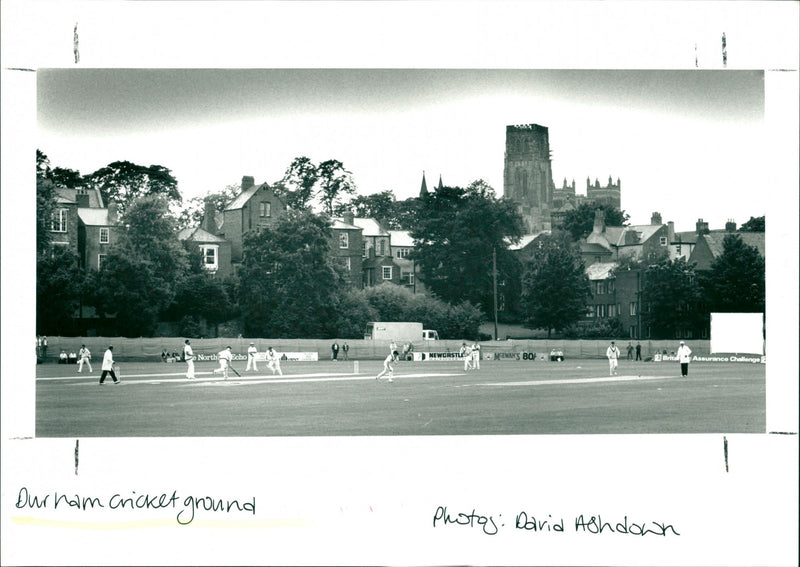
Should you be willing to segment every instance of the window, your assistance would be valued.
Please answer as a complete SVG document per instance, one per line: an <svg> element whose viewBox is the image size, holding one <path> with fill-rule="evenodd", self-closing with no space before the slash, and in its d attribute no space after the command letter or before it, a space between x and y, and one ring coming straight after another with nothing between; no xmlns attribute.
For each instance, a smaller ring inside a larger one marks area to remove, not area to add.
<svg viewBox="0 0 800 567"><path fill-rule="evenodd" d="M99 231L99 243L104 244L108 244L109 242L109 228L100 228Z"/></svg>
<svg viewBox="0 0 800 567"><path fill-rule="evenodd" d="M51 220L51 232L60 232L64 233L67 232L67 217L68 209L58 209L52 213Z"/></svg>
<svg viewBox="0 0 800 567"><path fill-rule="evenodd" d="M200 247L202 252L203 258L203 264L205 268L214 271L218 269L218 245L205 245Z"/></svg>
<svg viewBox="0 0 800 567"><path fill-rule="evenodd" d="M408 248L398 248L396 252L396 257L399 258L405 258L409 255L410 251Z"/></svg>
<svg viewBox="0 0 800 567"><path fill-rule="evenodd" d="M635 302L630 302L629 309L630 316L636 316L637 314L637 303Z"/></svg>
<svg viewBox="0 0 800 567"><path fill-rule="evenodd" d="M596 315L599 319L606 316L606 305L596 305Z"/></svg>
<svg viewBox="0 0 800 567"><path fill-rule="evenodd" d="M629 337L632 338L636 338L636 326L630 326L629 331Z"/></svg>
<svg viewBox="0 0 800 567"><path fill-rule="evenodd" d="M259 217L271 217L271 202L263 202L263 201L259 203Z"/></svg>
<svg viewBox="0 0 800 567"><path fill-rule="evenodd" d="M386 250L385 245L386 243L384 239L380 239L378 242L378 251L377 255L382 256L386 255Z"/></svg>
<svg viewBox="0 0 800 567"><path fill-rule="evenodd" d="M615 284L614 280L608 280L607 284L608 288L608 293L613 293L615 288Z"/></svg>
<svg viewBox="0 0 800 567"><path fill-rule="evenodd" d="M667 237L663 237L663 236L659 239L661 247L662 246L667 246L668 242L667 241Z"/></svg>
<svg viewBox="0 0 800 567"><path fill-rule="evenodd" d="M98 270L100 270L105 262L107 254L98 254L98 259L97 266Z"/></svg>
<svg viewBox="0 0 800 567"><path fill-rule="evenodd" d="M603 281L597 281L596 284L596 294L600 295L605 293L605 282Z"/></svg>
<svg viewBox="0 0 800 567"><path fill-rule="evenodd" d="M363 257L368 257L368 244L366 240L364 240L363 245Z"/></svg>
<svg viewBox="0 0 800 567"><path fill-rule="evenodd" d="M595 311L594 306L591 305L587 307L586 316L588 318L594 318L595 315Z"/></svg>
<svg viewBox="0 0 800 567"><path fill-rule="evenodd" d="M346 232L341 232L339 236L339 248L341 249L345 249L349 248L349 234Z"/></svg>
<svg viewBox="0 0 800 567"><path fill-rule="evenodd" d="M392 266L382 266L382 279L385 280L391 280L392 278Z"/></svg>
<svg viewBox="0 0 800 567"><path fill-rule="evenodd" d="M409 285L413 285L414 283L414 273L410 271L401 271L401 279L403 284Z"/></svg>
<svg viewBox="0 0 800 567"><path fill-rule="evenodd" d="M614 304L609 304L607 307L609 317L615 317L616 315L616 305Z"/></svg>

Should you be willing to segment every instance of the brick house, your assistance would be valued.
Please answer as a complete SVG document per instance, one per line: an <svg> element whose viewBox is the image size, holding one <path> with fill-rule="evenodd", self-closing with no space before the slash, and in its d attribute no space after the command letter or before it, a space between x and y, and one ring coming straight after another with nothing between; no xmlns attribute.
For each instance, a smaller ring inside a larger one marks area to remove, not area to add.
<svg viewBox="0 0 800 567"><path fill-rule="evenodd" d="M392 255L391 234L385 226L374 219L356 217L352 220L354 225L362 229L362 287L369 287L387 282L401 285L401 270L399 265L395 263Z"/></svg>
<svg viewBox="0 0 800 567"><path fill-rule="evenodd" d="M332 219L331 255L335 263L342 268L350 285L358 289L363 287L363 255L364 247L362 235L362 228L354 224L354 217L352 213L345 213L342 219L336 218Z"/></svg>
<svg viewBox="0 0 800 567"><path fill-rule="evenodd" d="M427 289L425 285L419 277L419 267L414 260L410 258L414 249L414 241L409 231L403 230L390 230L391 244L391 251L394 262L398 267L400 271L400 279L401 285L416 294L427 294Z"/></svg>
<svg viewBox="0 0 800 567"><path fill-rule="evenodd" d="M733 230L716 230L704 234L698 235L695 247L690 257L690 262L696 263L696 270L709 270L714 260L721 255L724 249L723 244L725 236L729 234L735 234L740 237L743 243L757 249L761 257L765 259L765 233L761 232L736 232Z"/></svg>
<svg viewBox="0 0 800 567"><path fill-rule="evenodd" d="M118 219L115 204L110 202L107 208L98 189L69 188L57 187L55 191L55 207L50 221L51 240L52 246L66 246L77 255L80 268L99 270L111 244L115 242L119 235Z"/></svg>
<svg viewBox="0 0 800 567"><path fill-rule="evenodd" d="M585 243L590 244L597 244L611 252L611 261L617 261L626 258L637 260L645 259L664 250L668 249L670 239L667 226L662 224L660 215L654 214L649 225L637 225L617 227L605 226L604 211L599 208L595 214L593 230L586 238Z"/></svg>
<svg viewBox="0 0 800 567"><path fill-rule="evenodd" d="M241 192L231 202L223 212L221 225L215 235L229 242L231 246L231 260L233 264L241 263L243 241L246 234L253 230L274 225L277 220L283 215L286 209L286 203L265 183L255 186L253 176L243 176L241 186Z"/></svg>

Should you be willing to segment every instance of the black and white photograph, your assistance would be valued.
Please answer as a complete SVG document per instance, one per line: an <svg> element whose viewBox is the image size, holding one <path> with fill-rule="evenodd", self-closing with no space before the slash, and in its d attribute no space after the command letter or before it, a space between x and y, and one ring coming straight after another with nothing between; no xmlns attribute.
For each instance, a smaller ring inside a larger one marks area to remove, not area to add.
<svg viewBox="0 0 800 567"><path fill-rule="evenodd" d="M3 140L3 219L3 336L14 338L3 359L3 564L474 564L791 565L796 559L797 475L797 55L797 32L770 35L766 26L798 9L769 2L757 18L750 4L675 4L691 24L671 35L639 8L623 26L619 3L500 3L236 3L166 3L104 9L68 3L44 17L40 27L60 34L29 57L19 47L33 44L16 31L12 50L4 43L4 87L3 116L19 141ZM573 18L531 41L506 27L516 18L540 22L547 16ZM601 49L593 21L627 32ZM527 50L559 39L548 59ZM588 60L581 43L596 45L601 61ZM13 18L41 14L13 3ZM657 1L654 12L679 17Z"/></svg>
<svg viewBox="0 0 800 567"><path fill-rule="evenodd" d="M749 199L763 172L765 143L763 71L679 71L327 69L231 70L159 69L42 69L37 74L37 343L42 341L37 366L37 437L102 436L112 426L116 436L203 436L428 435L765 432L765 203ZM107 383L83 369L84 349L126 368L123 392L87 387ZM286 372L277 376L265 357L271 347Z"/></svg>

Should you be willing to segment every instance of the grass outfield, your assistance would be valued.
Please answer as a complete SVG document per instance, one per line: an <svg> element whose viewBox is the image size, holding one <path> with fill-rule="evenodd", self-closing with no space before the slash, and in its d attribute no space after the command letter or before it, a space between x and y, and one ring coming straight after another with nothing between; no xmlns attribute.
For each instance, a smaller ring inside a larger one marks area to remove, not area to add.
<svg viewBox="0 0 800 567"><path fill-rule="evenodd" d="M765 433L765 365L742 363L692 363L689 378L681 378L678 363L620 362L619 376L609 377L606 360L570 360L561 363L537 361L482 361L480 370L464 372L462 362L400 363L395 366L394 382L373 379L383 366L379 361L361 361L356 375L353 361L283 362L284 377L274 376L268 371L244 373L244 363L234 364L243 377L230 376L228 382L210 372L218 363L196 363L196 380L185 379L185 363L121 363L122 384L99 385L99 360L92 374L78 374L76 365L37 365L36 402L36 437L281 436L356 436L407 435L723 433Z"/></svg>

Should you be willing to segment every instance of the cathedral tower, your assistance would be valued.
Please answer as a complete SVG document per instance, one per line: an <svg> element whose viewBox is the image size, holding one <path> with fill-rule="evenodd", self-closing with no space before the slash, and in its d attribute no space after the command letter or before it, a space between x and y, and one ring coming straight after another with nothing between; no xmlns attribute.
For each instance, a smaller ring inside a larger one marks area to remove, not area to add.
<svg viewBox="0 0 800 567"><path fill-rule="evenodd" d="M532 233L551 229L551 212L554 186L552 178L548 128L534 124L507 126L506 133L505 163L504 170L504 195L515 203L524 220L527 232Z"/></svg>

